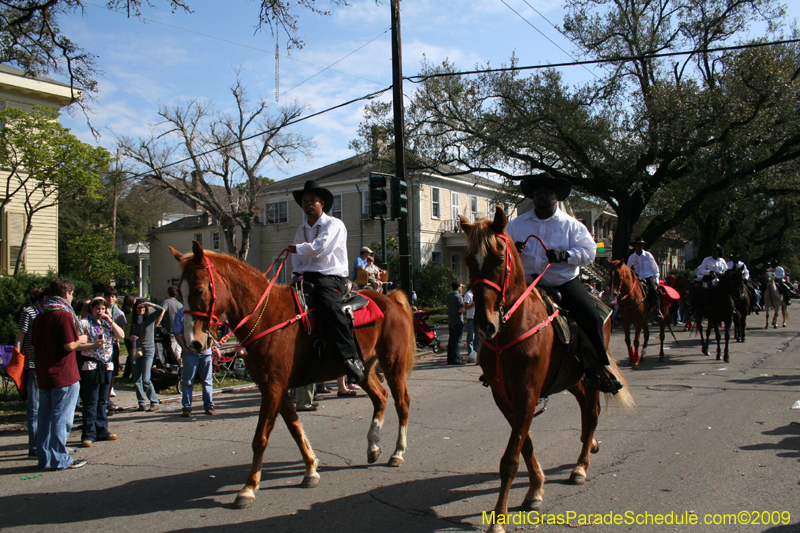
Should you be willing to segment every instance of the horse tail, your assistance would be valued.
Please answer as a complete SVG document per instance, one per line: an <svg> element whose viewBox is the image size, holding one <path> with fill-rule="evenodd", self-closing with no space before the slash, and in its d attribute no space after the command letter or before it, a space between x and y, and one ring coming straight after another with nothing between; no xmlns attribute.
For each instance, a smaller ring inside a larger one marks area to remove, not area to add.
<svg viewBox="0 0 800 533"><path fill-rule="evenodd" d="M387 294L388 298L394 301L404 311L408 318L408 328L407 353L405 363L405 373L408 378L411 374L414 366L416 355L416 340L413 325L413 312L407 296L402 290L395 290Z"/></svg>
<svg viewBox="0 0 800 533"><path fill-rule="evenodd" d="M613 356L610 355L608 367L613 375L623 384L623 388L616 394L606 393L605 398L606 407L608 408L609 400L618 406L627 409L636 409L636 404L630 391L630 387L624 375L620 370Z"/></svg>

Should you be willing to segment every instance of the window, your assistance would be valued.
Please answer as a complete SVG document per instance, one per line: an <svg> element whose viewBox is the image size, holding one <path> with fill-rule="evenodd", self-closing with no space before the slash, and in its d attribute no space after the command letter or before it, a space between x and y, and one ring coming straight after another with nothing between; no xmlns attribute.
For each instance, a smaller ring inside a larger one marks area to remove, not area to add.
<svg viewBox="0 0 800 533"><path fill-rule="evenodd" d="M216 231L211 233L211 246L212 250L217 251L221 250L220 249L220 232Z"/></svg>
<svg viewBox="0 0 800 533"><path fill-rule="evenodd" d="M431 263L437 265L441 265L442 263L442 252L432 252L431 255Z"/></svg>
<svg viewBox="0 0 800 533"><path fill-rule="evenodd" d="M333 205L330 213L334 218L342 219L342 196L343 195L339 194L334 196Z"/></svg>
<svg viewBox="0 0 800 533"><path fill-rule="evenodd" d="M460 209L460 196L458 192L451 192L451 220L458 220Z"/></svg>
<svg viewBox="0 0 800 533"><path fill-rule="evenodd" d="M478 218L478 196L470 196L470 220L474 223Z"/></svg>
<svg viewBox="0 0 800 533"><path fill-rule="evenodd" d="M288 222L288 201L277 201L279 202L267 203L265 209L265 224L270 225L284 223Z"/></svg>
<svg viewBox="0 0 800 533"><path fill-rule="evenodd" d="M365 191L361 193L362 204L361 215L361 220L370 220L370 210L369 191Z"/></svg>
<svg viewBox="0 0 800 533"><path fill-rule="evenodd" d="M440 189L431 187L431 214L432 218L438 219L441 217L440 204Z"/></svg>
<svg viewBox="0 0 800 533"><path fill-rule="evenodd" d="M203 242L202 233L195 233L194 236L193 240L197 241L202 247Z"/></svg>
<svg viewBox="0 0 800 533"><path fill-rule="evenodd" d="M459 280L462 278L462 267L461 254L457 252L451 253L451 269L456 275Z"/></svg>
<svg viewBox="0 0 800 533"><path fill-rule="evenodd" d="M285 265L278 274L276 281L277 284L286 284L287 273L287 265ZM273 257L273 264L270 270L266 271L266 277L272 277L274 272L279 266L279 262L277 261L278 257Z"/></svg>

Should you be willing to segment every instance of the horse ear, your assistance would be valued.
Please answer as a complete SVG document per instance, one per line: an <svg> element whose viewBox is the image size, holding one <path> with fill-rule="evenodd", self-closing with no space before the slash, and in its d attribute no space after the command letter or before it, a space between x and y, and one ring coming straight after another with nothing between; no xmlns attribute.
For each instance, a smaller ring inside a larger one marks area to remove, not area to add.
<svg viewBox="0 0 800 533"><path fill-rule="evenodd" d="M197 240L193 240L192 250L194 255L193 261L198 264L202 264L204 257L204 251L201 244Z"/></svg>
<svg viewBox="0 0 800 533"><path fill-rule="evenodd" d="M504 211L500 206L496 206L495 214L494 219L491 225L490 224L490 229L496 233L502 234L507 224L508 220L506 215Z"/></svg>
<svg viewBox="0 0 800 533"><path fill-rule="evenodd" d="M171 246L168 246L168 247L177 261L179 262L182 260L183 254L182 254Z"/></svg>
<svg viewBox="0 0 800 533"><path fill-rule="evenodd" d="M604 262L602 263L601 264L605 266L607 269L611 270L612 266L612 262L610 258L606 257Z"/></svg>
<svg viewBox="0 0 800 533"><path fill-rule="evenodd" d="M460 225L461 229L466 233L468 233L473 229L474 225L474 224L470 223L468 219L462 215L459 215Z"/></svg>

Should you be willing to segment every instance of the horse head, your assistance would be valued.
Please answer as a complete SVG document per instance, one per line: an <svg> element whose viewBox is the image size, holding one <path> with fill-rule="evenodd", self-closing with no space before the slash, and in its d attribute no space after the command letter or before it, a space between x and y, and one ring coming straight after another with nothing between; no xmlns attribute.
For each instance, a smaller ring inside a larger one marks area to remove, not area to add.
<svg viewBox="0 0 800 533"><path fill-rule="evenodd" d="M193 241L192 254L182 254L173 248L169 248L183 270L178 288L184 304L184 338L186 345L199 353L210 347L213 334L221 322L219 315L223 315L228 303L230 296L227 284L217 270L215 263L225 258L220 254L205 251L197 241Z"/></svg>
<svg viewBox="0 0 800 533"><path fill-rule="evenodd" d="M611 290L614 297L619 297L622 292L629 293L632 288L636 287L637 277L635 273L627 265L623 260L614 260L616 261L607 260L607 266L609 270L611 281Z"/></svg>
<svg viewBox="0 0 800 533"><path fill-rule="evenodd" d="M525 288L525 278L516 248L505 230L508 220L504 210L498 206L495 212L494 220L481 219L472 224L464 216L459 216L461 227L467 237L467 254L465 260L469 271L470 283L473 292L475 307L474 323L476 330L484 339L491 340L496 336L501 326L504 305L510 306L521 292L520 285Z"/></svg>

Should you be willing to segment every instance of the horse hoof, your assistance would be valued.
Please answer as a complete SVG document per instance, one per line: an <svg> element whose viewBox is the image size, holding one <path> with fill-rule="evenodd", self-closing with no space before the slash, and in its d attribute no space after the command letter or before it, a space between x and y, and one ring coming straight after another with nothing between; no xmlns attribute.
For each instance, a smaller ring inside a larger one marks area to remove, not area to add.
<svg viewBox="0 0 800 533"><path fill-rule="evenodd" d="M251 496L247 496L237 495L232 507L235 509L246 509L252 506L254 502L255 498Z"/></svg>
<svg viewBox="0 0 800 533"><path fill-rule="evenodd" d="M318 486L320 482L320 477L317 473L313 476L304 476L301 486L303 488L313 488Z"/></svg>
<svg viewBox="0 0 800 533"><path fill-rule="evenodd" d="M570 477L569 480L569 484L576 485L580 485L584 484L586 480L586 476L584 475L577 474L573 473Z"/></svg>
<svg viewBox="0 0 800 533"><path fill-rule="evenodd" d="M524 511L528 511L541 510L543 506L543 500L527 500L527 499L522 502L521 509Z"/></svg>
<svg viewBox="0 0 800 533"><path fill-rule="evenodd" d="M727 356L724 356L723 361L724 359L724 362L728 363L729 361L729 356L725 355Z"/></svg>
<svg viewBox="0 0 800 533"><path fill-rule="evenodd" d="M399 467L403 465L405 460L401 457L396 457L392 456L388 462L388 466L393 467Z"/></svg>
<svg viewBox="0 0 800 533"><path fill-rule="evenodd" d="M372 450L371 449L368 453L368 463L371 464L375 463L379 458L381 454L381 450L382 449L379 448Z"/></svg>
<svg viewBox="0 0 800 533"><path fill-rule="evenodd" d="M716 356L716 360L720 360L722 359L720 355L719 354Z"/></svg>

